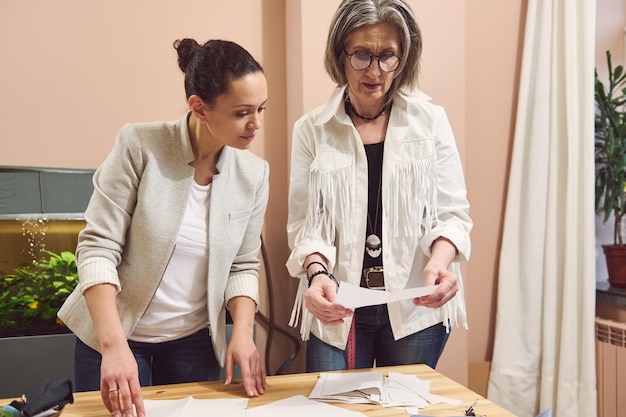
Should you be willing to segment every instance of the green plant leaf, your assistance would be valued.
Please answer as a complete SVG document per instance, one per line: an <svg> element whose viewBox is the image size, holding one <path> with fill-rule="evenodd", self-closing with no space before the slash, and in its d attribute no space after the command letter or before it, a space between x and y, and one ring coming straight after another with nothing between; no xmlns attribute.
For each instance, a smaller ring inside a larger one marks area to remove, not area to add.
<svg viewBox="0 0 626 417"><path fill-rule="evenodd" d="M36 329L44 327L59 327L56 318L56 313L68 296L78 283L78 276L75 255L71 252L63 252L59 254L46 251L46 257L36 260L30 265L13 269L9 274L0 276L0 334L18 330L24 334L37 334Z"/></svg>

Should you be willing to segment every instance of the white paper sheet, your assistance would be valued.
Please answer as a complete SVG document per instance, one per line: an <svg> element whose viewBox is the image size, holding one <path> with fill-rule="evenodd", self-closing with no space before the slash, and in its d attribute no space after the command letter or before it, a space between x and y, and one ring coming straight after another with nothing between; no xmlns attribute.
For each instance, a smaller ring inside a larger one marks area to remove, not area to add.
<svg viewBox="0 0 626 417"><path fill-rule="evenodd" d="M383 375L379 372L360 372L358 373L349 373L345 374L335 373L320 373L320 379L325 379L325 384L323 385L321 394L325 396L338 394L356 390L362 390L374 387L381 396L383 393Z"/></svg>
<svg viewBox="0 0 626 417"><path fill-rule="evenodd" d="M425 408L429 405L427 401L423 396L424 393L429 394L429 381L422 380L413 375L407 375L395 373L390 373L385 381L387 394L386 398L382 401L381 406L386 407L412 407Z"/></svg>
<svg viewBox="0 0 626 417"><path fill-rule="evenodd" d="M433 286L419 287L388 292L381 290L374 290L361 287L341 281L335 302L349 309L354 309L359 307L382 304L425 296L431 294L438 286Z"/></svg>
<svg viewBox="0 0 626 417"><path fill-rule="evenodd" d="M421 379L413 375L408 375L394 372L390 372L386 380L387 385L388 401L389 405L383 404L383 407L392 406L414 406L426 402L432 404L444 403L455 406L460 405L463 401L430 393L430 381Z"/></svg>
<svg viewBox="0 0 626 417"><path fill-rule="evenodd" d="M314 399L331 402L356 403L371 403L378 404L384 395L384 383L382 374L379 372L362 372L358 373L339 374L337 373L321 373L319 378L309 397L310 399Z"/></svg>
<svg viewBox="0 0 626 417"><path fill-rule="evenodd" d="M151 417L205 417L209 414L218 417L245 417L246 408L248 403L248 399L196 399L190 396L177 400L144 400L147 415Z"/></svg>
<svg viewBox="0 0 626 417"><path fill-rule="evenodd" d="M256 407L246 410L245 417L291 417L295 416L300 417L364 417L364 414L321 402L312 400L302 395L298 395L270 403L262 406Z"/></svg>

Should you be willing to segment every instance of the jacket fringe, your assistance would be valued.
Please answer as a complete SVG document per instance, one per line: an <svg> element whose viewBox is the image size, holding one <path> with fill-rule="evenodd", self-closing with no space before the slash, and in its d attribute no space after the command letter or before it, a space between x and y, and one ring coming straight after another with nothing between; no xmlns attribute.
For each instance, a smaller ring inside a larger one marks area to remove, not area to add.
<svg viewBox="0 0 626 417"><path fill-rule="evenodd" d="M449 268L458 278L459 289L455 297L446 303L442 308L443 321L446 328L447 333L449 333L452 327L458 327L462 326L464 329L468 329L468 325L465 301L464 300L464 286L459 264L457 263L452 263Z"/></svg>
<svg viewBox="0 0 626 417"><path fill-rule="evenodd" d="M310 174L309 193L311 200L307 213L308 229L315 237L322 237L328 245L332 245L335 241L337 226L341 227L341 237L348 242L353 242L357 238L349 231L351 214L354 210L352 199L352 190L351 167L330 171L312 170ZM337 225L335 219L341 219L341 224ZM325 199L324 196L333 196Z"/></svg>
<svg viewBox="0 0 626 417"><path fill-rule="evenodd" d="M388 215L391 236L409 236L417 233L417 238L420 238L431 231L433 222L436 218L436 203L437 199L436 192L436 170L435 157L433 156L416 161L398 163L392 174L389 183L389 197L385 198L384 207ZM402 231L400 225L404 225Z"/></svg>
<svg viewBox="0 0 626 417"><path fill-rule="evenodd" d="M289 323L289 327L295 327L297 324L301 313L302 317L300 330L300 334L303 341L307 341L312 327L313 315L305 308L303 300L304 294L308 288L308 281L305 275L299 278L299 284L292 311Z"/></svg>

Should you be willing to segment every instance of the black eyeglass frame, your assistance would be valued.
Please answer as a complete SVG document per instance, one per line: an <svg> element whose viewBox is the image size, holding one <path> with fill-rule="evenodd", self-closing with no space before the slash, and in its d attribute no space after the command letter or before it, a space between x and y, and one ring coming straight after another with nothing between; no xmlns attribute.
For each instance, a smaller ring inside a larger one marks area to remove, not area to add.
<svg viewBox="0 0 626 417"><path fill-rule="evenodd" d="M397 71L400 66L401 61L402 57L394 54L390 54L374 55L369 53L363 52L355 52L351 54L344 50L345 55L348 59L352 68L357 71L363 71L368 69L371 65L373 61L373 57L377 59L378 67L382 72L389 73ZM392 70L387 71L382 68L380 61L381 57L394 57L398 59L396 67ZM355 55L369 56L369 62L366 67L361 69L355 68L351 58Z"/></svg>

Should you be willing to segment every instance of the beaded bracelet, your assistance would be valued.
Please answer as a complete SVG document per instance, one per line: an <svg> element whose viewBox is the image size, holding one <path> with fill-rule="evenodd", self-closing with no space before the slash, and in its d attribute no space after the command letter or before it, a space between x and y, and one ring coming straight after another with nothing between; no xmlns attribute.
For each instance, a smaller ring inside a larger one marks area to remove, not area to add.
<svg viewBox="0 0 626 417"><path fill-rule="evenodd" d="M329 277L330 279L334 281L338 288L339 284L336 278L330 273L326 270L320 270L315 272L309 276L307 276L308 282L308 286L310 287L313 278L318 275L323 274Z"/></svg>

